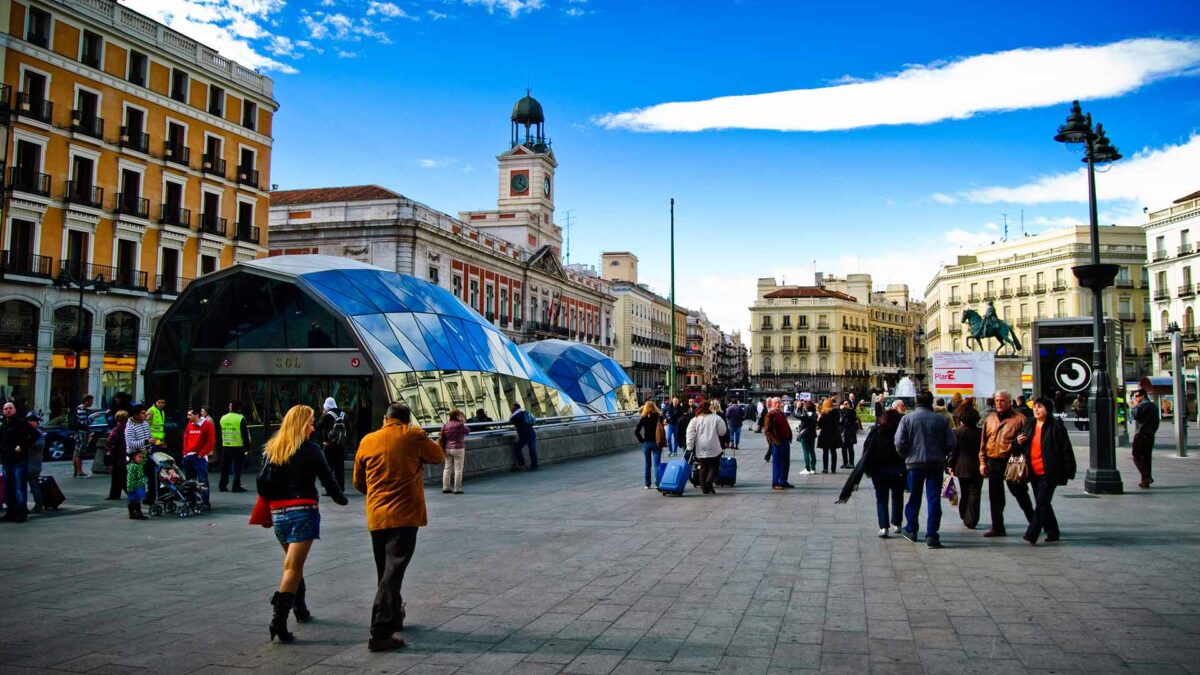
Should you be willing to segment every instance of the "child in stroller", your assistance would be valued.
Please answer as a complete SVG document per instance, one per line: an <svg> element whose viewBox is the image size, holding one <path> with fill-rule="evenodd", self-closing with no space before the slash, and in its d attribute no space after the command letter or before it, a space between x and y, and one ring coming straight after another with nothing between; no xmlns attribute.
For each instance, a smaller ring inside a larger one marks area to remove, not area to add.
<svg viewBox="0 0 1200 675"><path fill-rule="evenodd" d="M150 516L160 516L166 513L174 513L177 517L182 518L203 513L201 494L206 487L195 480L185 479L174 458L165 452L154 452L151 457L157 466L158 496L156 503L150 507Z"/></svg>

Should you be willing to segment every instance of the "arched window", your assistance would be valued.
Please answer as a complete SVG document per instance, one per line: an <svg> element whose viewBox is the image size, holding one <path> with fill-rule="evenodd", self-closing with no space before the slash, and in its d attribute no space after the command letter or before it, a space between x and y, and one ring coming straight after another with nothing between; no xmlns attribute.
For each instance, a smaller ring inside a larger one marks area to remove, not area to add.
<svg viewBox="0 0 1200 675"><path fill-rule="evenodd" d="M139 326L140 322L137 316L131 313L122 311L116 311L109 314L105 320L105 338L104 349L105 353L122 354L135 354L138 348Z"/></svg>
<svg viewBox="0 0 1200 675"><path fill-rule="evenodd" d="M783 372L791 372L791 361L790 357L785 357L783 361Z"/></svg>
<svg viewBox="0 0 1200 675"><path fill-rule="evenodd" d="M807 372L809 368L807 357L800 357L798 363L798 370L801 372Z"/></svg>
<svg viewBox="0 0 1200 675"><path fill-rule="evenodd" d="M82 322L80 322L80 312L77 305L69 305L57 308L54 313L54 325L53 348L57 350L80 351L88 351L90 347L92 327L92 313L84 308L82 314ZM80 341L76 342L77 335Z"/></svg>
<svg viewBox="0 0 1200 675"><path fill-rule="evenodd" d="M1170 323L1169 313L1166 309L1161 312L1161 321L1160 325L1162 330L1166 330Z"/></svg>
<svg viewBox="0 0 1200 675"><path fill-rule="evenodd" d="M821 357L819 360L819 364L818 366L819 372L824 373L828 371L828 357Z"/></svg>
<svg viewBox="0 0 1200 675"><path fill-rule="evenodd" d="M1194 332L1195 324L1193 308L1189 306L1186 308L1184 316L1184 330L1189 334Z"/></svg>
<svg viewBox="0 0 1200 675"><path fill-rule="evenodd" d="M0 349L5 351L28 350L36 349L39 320L39 311L38 307L30 303L19 300L10 300L0 304Z"/></svg>
<svg viewBox="0 0 1200 675"><path fill-rule="evenodd" d="M772 362L770 356L764 357L763 362L763 368L764 372L772 372Z"/></svg>

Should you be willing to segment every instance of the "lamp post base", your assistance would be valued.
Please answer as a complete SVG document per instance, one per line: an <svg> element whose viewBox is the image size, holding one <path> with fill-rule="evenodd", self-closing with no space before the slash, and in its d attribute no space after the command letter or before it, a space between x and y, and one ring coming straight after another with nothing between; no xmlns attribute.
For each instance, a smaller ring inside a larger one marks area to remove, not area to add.
<svg viewBox="0 0 1200 675"><path fill-rule="evenodd" d="M1090 494L1123 494L1123 484L1118 469L1088 469L1085 476L1084 485L1085 491Z"/></svg>

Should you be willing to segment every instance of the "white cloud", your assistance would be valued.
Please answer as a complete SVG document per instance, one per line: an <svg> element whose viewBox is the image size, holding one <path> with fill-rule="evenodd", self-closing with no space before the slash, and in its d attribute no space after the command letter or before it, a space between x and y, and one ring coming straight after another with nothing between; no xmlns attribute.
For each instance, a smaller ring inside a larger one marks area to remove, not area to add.
<svg viewBox="0 0 1200 675"><path fill-rule="evenodd" d="M393 2L379 2L375 0L371 0L368 5L367 16L373 16L377 15L382 17L386 20L394 18L401 18L415 20L419 18L412 16Z"/></svg>
<svg viewBox="0 0 1200 675"><path fill-rule="evenodd" d="M564 13L569 16L574 17L584 16L588 13L587 11L576 7L572 7L567 9Z"/></svg>
<svg viewBox="0 0 1200 675"><path fill-rule="evenodd" d="M958 201L952 196L940 192L930 195L930 198L937 203L947 205L954 204Z"/></svg>
<svg viewBox="0 0 1200 675"><path fill-rule="evenodd" d="M429 9L427 12L431 19L435 21L446 19L450 16L448 14Z"/></svg>
<svg viewBox="0 0 1200 675"><path fill-rule="evenodd" d="M1101 219L1105 222L1143 223L1142 206L1155 210L1167 207L1174 200L1200 188L1200 175L1196 172L1200 164L1200 134L1194 133L1185 143L1157 148L1145 148L1113 164L1097 177L1097 196L1099 201L1111 203L1106 207L1112 212ZM986 187L964 192L963 197L974 203L1014 203L1018 204L1085 203L1088 197L1086 169L1080 168L1072 171L1040 177L1015 187ZM1064 162L1078 163L1079 155L1067 155Z"/></svg>
<svg viewBox="0 0 1200 675"><path fill-rule="evenodd" d="M296 69L259 51L263 49L279 57L273 48L279 45L271 41L273 37L259 22L269 21L284 8L285 0L121 0L123 5L157 20L244 66L260 70L272 70L284 73L295 73ZM268 41L267 45L256 44L264 40Z"/></svg>
<svg viewBox="0 0 1200 675"><path fill-rule="evenodd" d="M1152 82L1169 77L1195 74L1200 63L1200 40L1130 39L1099 46L1068 45L1052 48L1028 48L974 56L946 62L910 66L899 73L862 82L753 95L736 95L695 102L673 102L599 117L595 121L603 127L647 131L690 132L713 129L738 128L789 131L831 131L884 125L925 124L948 119L962 119L986 112L1042 107L1062 103L1074 98L1092 100L1122 95Z"/></svg>
<svg viewBox="0 0 1200 675"><path fill-rule="evenodd" d="M983 228L993 231L999 231L1000 228L999 225L993 222L989 222L984 224Z"/></svg>
<svg viewBox="0 0 1200 675"><path fill-rule="evenodd" d="M343 50L339 50L337 53L338 58L346 59L350 59L357 58L358 54L356 52Z"/></svg>
<svg viewBox="0 0 1200 675"><path fill-rule="evenodd" d="M1068 216L1058 217L1052 217L1038 216L1033 219L1032 223L1037 226L1045 228L1061 228L1086 224L1078 218Z"/></svg>
<svg viewBox="0 0 1200 675"><path fill-rule="evenodd" d="M321 0L320 6L325 7L332 7L336 4L335 0Z"/></svg>
<svg viewBox="0 0 1200 675"><path fill-rule="evenodd" d="M479 5L485 7L489 14L493 14L497 8L508 13L510 17L516 17L523 13L528 13L542 9L545 5L543 0L462 0L463 4L470 5Z"/></svg>
<svg viewBox="0 0 1200 675"><path fill-rule="evenodd" d="M384 44L390 44L391 41L387 34L375 28L369 19L365 18L353 19L342 13L326 13L317 11L311 14L306 12L302 15L301 20L312 40L359 41L364 37L373 38Z"/></svg>
<svg viewBox="0 0 1200 675"><path fill-rule="evenodd" d="M425 169L435 169L447 167L456 163L454 159L423 158L423 159L418 160L418 167Z"/></svg>

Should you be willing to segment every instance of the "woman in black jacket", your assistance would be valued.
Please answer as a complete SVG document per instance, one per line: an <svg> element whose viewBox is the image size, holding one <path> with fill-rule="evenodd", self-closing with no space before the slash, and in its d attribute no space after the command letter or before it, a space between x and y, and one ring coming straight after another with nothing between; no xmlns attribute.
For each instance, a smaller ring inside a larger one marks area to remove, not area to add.
<svg viewBox="0 0 1200 675"><path fill-rule="evenodd" d="M1032 545L1036 545L1039 535L1045 530L1047 543L1060 540L1060 529L1051 503L1055 489L1075 477L1076 463L1072 445L1065 427L1053 414L1053 402L1047 398L1039 398L1034 404L1034 417L1027 420L1017 440L1017 451L1025 456L1035 500L1035 515L1023 538Z"/></svg>
<svg viewBox="0 0 1200 675"><path fill-rule="evenodd" d="M644 483L645 489L650 489L652 478L655 489L659 483L659 477L657 469L661 459L661 452L665 435L662 429L662 419L661 414L656 405L651 401L647 401L641 411L641 416L635 430L635 436L640 444L644 455Z"/></svg>
<svg viewBox="0 0 1200 675"><path fill-rule="evenodd" d="M959 513L965 528L975 529L979 521L982 490L984 479L979 469L979 450L981 445L982 431L979 427L980 415L970 398L956 405L954 416L957 425L954 431L957 443L947 458L948 468L951 476L957 478L959 490Z"/></svg>
<svg viewBox="0 0 1200 675"><path fill-rule="evenodd" d="M804 461L804 469L801 474L808 475L815 474L816 463L815 444L817 433L817 411L811 400L805 400L799 402L799 410L795 415L799 420L797 436L801 445Z"/></svg>
<svg viewBox="0 0 1200 675"><path fill-rule="evenodd" d="M864 453L843 488L837 503L846 503L864 474L871 477L875 488L878 524L880 538L888 538L889 521L897 533L901 532L906 481L905 461L896 450L894 437L902 416L896 410L886 410L869 432L864 443ZM889 503L891 508L889 519Z"/></svg>
<svg viewBox="0 0 1200 675"><path fill-rule="evenodd" d="M822 473L836 473L837 450L841 443L840 416L839 411L834 407L831 399L826 399L822 404L821 410L817 422L818 435L817 444L822 450Z"/></svg>
<svg viewBox="0 0 1200 675"><path fill-rule="evenodd" d="M278 430L265 444L263 455L264 467L257 480L258 495L268 503L276 537L284 551L283 575L277 591L272 598L273 618L269 627L271 639L279 637L282 643L292 641L295 636L287 630L287 616L294 609L298 621L306 621L312 616L306 607L303 567L313 541L319 537L320 519L315 481L319 479L326 491L337 504L346 505L348 501L338 484L318 444L309 440L314 430L314 412L311 407L300 405L291 408L284 417Z"/></svg>
<svg viewBox="0 0 1200 675"><path fill-rule="evenodd" d="M849 401L843 401L839 410L839 423L841 432L842 462L841 468L852 469L855 465L855 448L857 441L857 434L862 425L853 407Z"/></svg>

